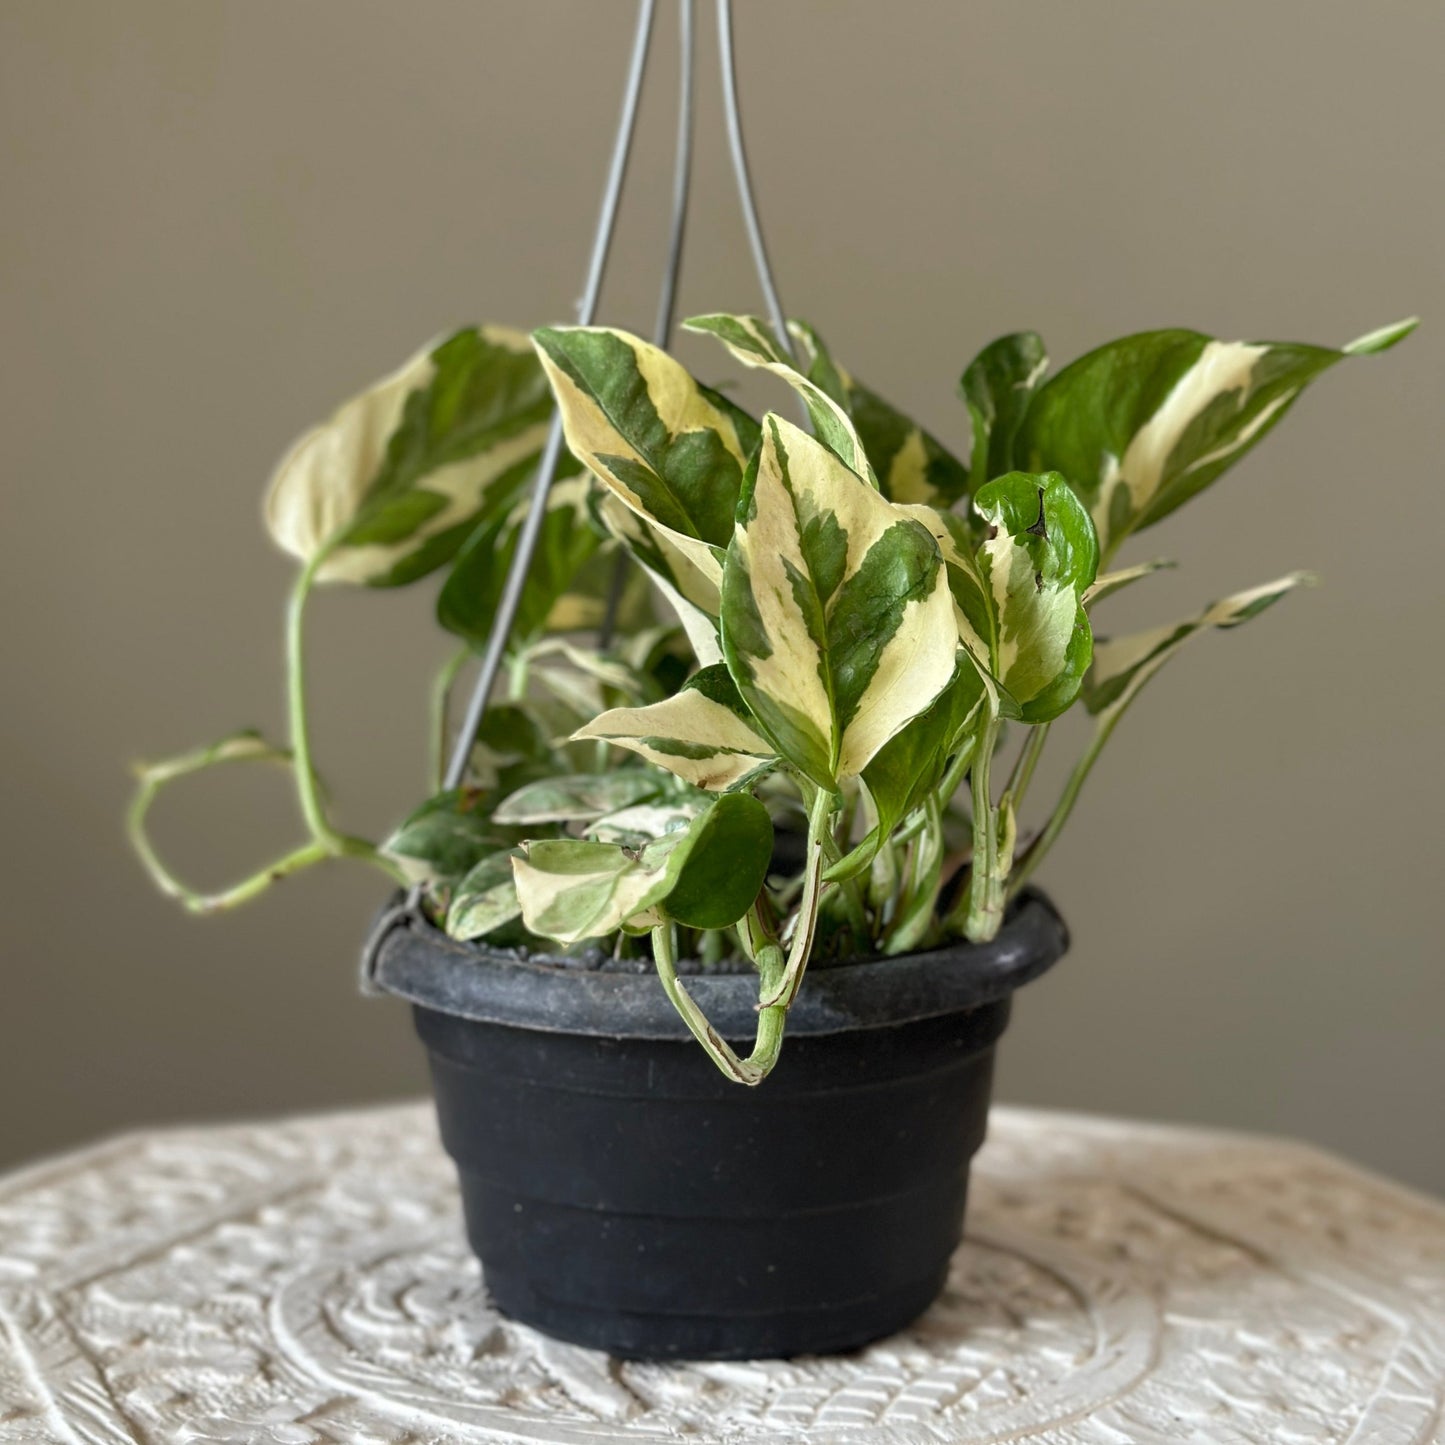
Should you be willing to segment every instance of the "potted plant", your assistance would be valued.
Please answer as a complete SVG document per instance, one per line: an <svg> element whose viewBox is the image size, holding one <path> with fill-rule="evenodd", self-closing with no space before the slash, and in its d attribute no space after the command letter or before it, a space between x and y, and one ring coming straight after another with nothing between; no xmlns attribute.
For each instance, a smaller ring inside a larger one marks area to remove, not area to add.
<svg viewBox="0 0 1445 1445"><path fill-rule="evenodd" d="M1056 962L1068 943L1062 921L1030 881L1068 819L1099 752L1142 688L1192 636L1248 621L1307 578L1299 573L1223 598L1183 622L1106 641L1094 622L1107 597L1168 563L1117 564L1122 545L1209 486L1277 422L1307 383L1345 357L1383 351L1409 332L1408 321L1343 347L1222 342L1188 330L1149 331L1101 346L1051 376L1041 339L1027 331L993 342L962 373L972 447L960 458L836 364L815 330L798 323L787 341L753 318L713 314L686 323L793 388L808 424L771 412L757 420L656 347L610 328L468 329L426 349L298 441L276 471L266 509L272 535L301 562L287 620L290 744L246 734L141 771L131 835L157 883L197 913L236 905L302 868L341 856L370 862L419 902L379 943L376 982L411 1002L431 1059L443 1138L459 1167L469 1232L500 1307L565 1338L636 1356L741 1356L848 1348L906 1324L934 1299L960 1232L970 1158L984 1136L993 1052L1015 989ZM431 712L440 774L452 686L464 661L487 642L554 404L572 456L552 490L507 655L506 687L483 718L462 787L440 788L381 843L335 826L312 760L305 699L303 608L319 583L400 587L444 569L436 617L462 645L439 679ZM157 788L177 776L229 760L275 760L294 773L307 839L229 891L202 895L180 882L151 849L144 818ZM1035 813L1032 784L1054 720L1072 707L1093 715L1093 730L1057 801Z"/></svg>

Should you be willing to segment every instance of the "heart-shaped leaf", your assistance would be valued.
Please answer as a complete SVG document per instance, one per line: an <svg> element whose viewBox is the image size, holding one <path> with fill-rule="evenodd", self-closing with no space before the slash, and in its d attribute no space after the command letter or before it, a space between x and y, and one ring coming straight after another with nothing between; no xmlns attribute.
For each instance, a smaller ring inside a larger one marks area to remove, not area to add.
<svg viewBox="0 0 1445 1445"><path fill-rule="evenodd" d="M317 569L316 579L388 586L411 582L449 561L483 518L509 505L536 469L552 404L542 372L524 334L497 327L467 329L417 354L395 372L344 405L327 422L302 435L276 468L266 506L267 525L278 544Z"/></svg>

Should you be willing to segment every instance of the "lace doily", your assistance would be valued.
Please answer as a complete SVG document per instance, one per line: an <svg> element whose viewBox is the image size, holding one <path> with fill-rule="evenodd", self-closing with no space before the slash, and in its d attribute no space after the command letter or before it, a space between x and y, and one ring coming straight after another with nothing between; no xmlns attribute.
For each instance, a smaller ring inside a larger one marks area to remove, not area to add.
<svg viewBox="0 0 1445 1445"><path fill-rule="evenodd" d="M152 1442L607 1445L649 1441L715 1445L931 1445L1015 1441L1052 1445L1322 1445L1429 1445L1445 1441L1445 1209L1297 1144L998 1108L974 1174L968 1231L942 1301L910 1331L846 1358L685 1365L626 1364L552 1341L493 1313L461 1233L454 1179L426 1104L320 1118L130 1136L0 1179L0 1444Z"/></svg>

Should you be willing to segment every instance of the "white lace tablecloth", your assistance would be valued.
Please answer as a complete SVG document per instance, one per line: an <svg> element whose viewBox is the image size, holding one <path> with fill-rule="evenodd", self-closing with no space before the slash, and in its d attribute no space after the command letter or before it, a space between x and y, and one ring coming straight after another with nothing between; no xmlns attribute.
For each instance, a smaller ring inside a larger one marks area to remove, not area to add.
<svg viewBox="0 0 1445 1445"><path fill-rule="evenodd" d="M1149 1445L1153 1442L1396 1445L1445 1441L1445 1208L1293 1143L1000 1108L976 1168L968 1231L943 1300L909 1332L846 1358L685 1365L625 1364L550 1340L494 1314L461 1234L456 1189L426 1104L317 1118L131 1135L0 1179L0 1442L490 1442L578 1445L680 1440L699 1445L932 1445L936 1442L1032 1441L1042 1445Z"/></svg>

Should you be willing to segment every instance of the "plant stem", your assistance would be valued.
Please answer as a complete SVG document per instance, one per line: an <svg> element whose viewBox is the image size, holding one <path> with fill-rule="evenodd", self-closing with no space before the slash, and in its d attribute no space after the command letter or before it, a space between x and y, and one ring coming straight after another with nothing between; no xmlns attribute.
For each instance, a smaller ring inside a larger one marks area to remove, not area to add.
<svg viewBox="0 0 1445 1445"><path fill-rule="evenodd" d="M292 767L303 817L315 841L331 856L353 856L374 862L399 881L405 882L404 876L365 839L341 833L333 827L326 815L319 779L314 768L306 704L303 612L317 574L328 553L324 547L299 573L288 601L286 624L286 670Z"/></svg>
<svg viewBox="0 0 1445 1445"><path fill-rule="evenodd" d="M830 824L833 794L818 787L806 778L799 778L809 809L809 838L810 850L814 835L814 816L820 815L823 820L818 826L817 839L821 846L822 863L826 867L840 861L842 853ZM851 927L860 944L869 938L870 933L859 879L855 876L845 880L840 884L841 894ZM824 811L819 815L820 799L823 799Z"/></svg>
<svg viewBox="0 0 1445 1445"><path fill-rule="evenodd" d="M470 646L463 646L443 665L434 681L431 697L431 792L439 792L443 787L449 749L449 720L451 695L458 674L472 654Z"/></svg>
<svg viewBox="0 0 1445 1445"><path fill-rule="evenodd" d="M998 817L991 801L990 780L991 764L1000 724L995 713L985 725L970 770L973 817L973 854L963 931L969 942L985 942L995 936L1002 921L1004 898L1003 882L998 876Z"/></svg>
<svg viewBox="0 0 1445 1445"><path fill-rule="evenodd" d="M940 804L940 809L947 809L959 787L977 751L979 743L978 733L973 733L964 740L935 792Z"/></svg>
<svg viewBox="0 0 1445 1445"><path fill-rule="evenodd" d="M334 856L333 850L318 838L296 848L231 887L215 893L204 893L187 885L163 862L150 840L146 825L149 811L160 789L172 781L228 762L267 761L292 764L291 754L252 737L197 750L140 769L138 788L125 820L129 841L158 889L193 913L208 914L232 908L250 900L287 876ZM342 839L342 853L361 857L386 871L398 884L407 882L397 867L365 841Z"/></svg>
<svg viewBox="0 0 1445 1445"><path fill-rule="evenodd" d="M667 996L691 1032L722 1072L737 1082L750 1086L758 1085L774 1067L780 1052L786 1018L786 1006L761 1007L758 1017L754 1047L746 1059L740 1057L716 1030L679 980L676 973L672 924L666 923L652 929L654 961ZM783 971L782 950L773 942L761 948L756 961L760 977L759 987L760 997L764 997L778 987Z"/></svg>
<svg viewBox="0 0 1445 1445"><path fill-rule="evenodd" d="M824 851L824 837L828 834L833 808L834 795L820 787L814 794L810 806L803 892L786 962L774 988L760 988L760 1006L764 1008L780 1005L785 1009L790 1006L797 993L812 950L822 879Z"/></svg>
<svg viewBox="0 0 1445 1445"><path fill-rule="evenodd" d="M1034 725L1030 730L1026 742L1014 764L1005 791L1012 799L1016 809L1020 807L1031 783L1048 738L1051 722Z"/></svg>
<svg viewBox="0 0 1445 1445"><path fill-rule="evenodd" d="M342 840L327 818L312 758L305 690L304 611L318 569L325 556L324 548L299 572L288 601L286 624L286 662L289 724L294 773L302 814L313 837L331 852L341 852Z"/></svg>
<svg viewBox="0 0 1445 1445"><path fill-rule="evenodd" d="M1050 850L1066 823L1089 773L1122 714L1121 709L1114 712L1099 726L1072 771L1045 827L1023 853L1009 887L1009 896L1013 897L1020 891Z"/></svg>
<svg viewBox="0 0 1445 1445"><path fill-rule="evenodd" d="M508 700L515 702L522 701L526 695L529 677L529 658L525 649L518 649L511 657L508 666Z"/></svg>
<svg viewBox="0 0 1445 1445"><path fill-rule="evenodd" d="M896 919L883 944L884 953L890 955L902 953L920 945L934 926L938 893L941 885L944 854L942 811L936 796L930 796L922 809L927 824L913 847L909 866L908 887L901 900Z"/></svg>

